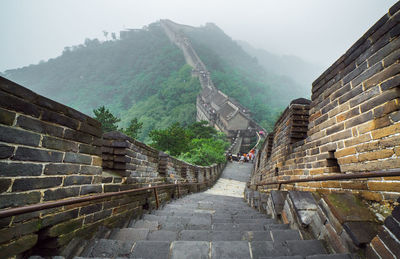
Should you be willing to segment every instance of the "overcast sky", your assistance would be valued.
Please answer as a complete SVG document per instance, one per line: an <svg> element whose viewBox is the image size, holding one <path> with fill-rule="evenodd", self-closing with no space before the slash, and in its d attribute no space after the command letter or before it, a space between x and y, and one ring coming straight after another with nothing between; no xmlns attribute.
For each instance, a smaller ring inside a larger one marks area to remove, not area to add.
<svg viewBox="0 0 400 259"><path fill-rule="evenodd" d="M157 20L167 18L179 23L197 26L210 22L215 23L234 39L247 41L254 46L278 54L296 55L308 61L320 64L326 68L338 58L397 1L393 0L223 0L106 0L0 0L0 71L25 66L60 55L64 47L83 43L85 38L97 38L104 39L102 31L117 32L126 28L140 28Z"/></svg>

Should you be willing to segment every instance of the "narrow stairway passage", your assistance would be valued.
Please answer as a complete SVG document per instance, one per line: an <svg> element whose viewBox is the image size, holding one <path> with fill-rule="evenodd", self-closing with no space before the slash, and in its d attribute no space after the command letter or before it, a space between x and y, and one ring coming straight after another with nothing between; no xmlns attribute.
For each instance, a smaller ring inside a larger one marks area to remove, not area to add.
<svg viewBox="0 0 400 259"><path fill-rule="evenodd" d="M249 207L243 198L243 192L253 164L249 163L241 164L234 162L228 164L221 177L215 185L205 192L188 195L166 205L161 209L145 215L141 220L132 221L127 228L117 229L106 231L100 236L90 241L78 258L141 258L145 259L218 258L275 258L281 256L289 256L284 258L351 258L346 255L328 255L319 240L302 240L299 230L290 230L288 225L281 224ZM307 257L311 255L318 255L318 257Z"/></svg>

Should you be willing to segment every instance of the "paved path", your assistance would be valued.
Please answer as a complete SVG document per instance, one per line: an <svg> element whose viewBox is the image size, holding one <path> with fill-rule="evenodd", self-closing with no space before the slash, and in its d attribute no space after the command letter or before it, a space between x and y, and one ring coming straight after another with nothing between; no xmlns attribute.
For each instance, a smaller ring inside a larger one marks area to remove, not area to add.
<svg viewBox="0 0 400 259"><path fill-rule="evenodd" d="M243 198L243 192L253 164L241 164L233 162L228 164L221 177L213 187L205 192L192 194L167 204L161 209L145 215L141 220L130 222L129 228L115 229L101 238L93 239L86 247L79 258L126 258L163 259L206 258L211 259L230 258L276 258L280 256L289 256L283 258L327 258L336 259L349 257L325 257L326 251L320 242L316 240L302 240L299 230L290 230L288 225L281 224L249 207ZM316 257L308 257L311 255L319 255Z"/></svg>
<svg viewBox="0 0 400 259"><path fill-rule="evenodd" d="M245 163L241 164L237 162L231 162L233 163L228 163L220 178L214 186L208 190L204 192L206 194L219 195L235 197L239 197L242 198L246 183L250 176L253 165L252 163Z"/></svg>

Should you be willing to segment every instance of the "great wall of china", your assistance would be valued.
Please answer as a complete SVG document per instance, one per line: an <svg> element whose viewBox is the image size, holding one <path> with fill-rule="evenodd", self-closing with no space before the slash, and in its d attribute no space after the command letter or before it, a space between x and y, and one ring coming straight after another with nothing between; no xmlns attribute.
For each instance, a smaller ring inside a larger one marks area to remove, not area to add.
<svg viewBox="0 0 400 259"><path fill-rule="evenodd" d="M173 200L191 193L202 191L216 183L226 164L201 167L180 161L118 132L102 134L99 122L73 109L44 97L2 77L0 80L0 255L5 258L17 255L19 259L33 255L63 255L68 258L84 254L81 250L90 247L90 257L108 257L127 256L145 242L153 248L155 243L149 239L150 232L167 231L159 228L169 227L167 218L183 228L174 228L176 236L173 240L168 239L172 232L159 232L166 247L164 258L179 258L178 248L196 242L186 253L201 246L208 258L218 258L218 251L212 248L231 249L239 254L238 247L243 248L251 259L268 256L299 256L303 258L324 253L333 253L335 257L317 257L322 258L349 258L350 253L369 258L400 258L400 83L399 79L400 65L400 2L398 2L341 57L312 84L312 100L298 99L291 102L268 135L257 156L245 194L246 201L254 208L269 215L271 219L240 206L238 200L215 198L215 205L208 195L205 201L196 200L195 206L185 202L171 207L167 214L155 211ZM206 68L183 34L179 34L179 25L163 20L161 24L170 38L184 53L187 63L194 67L193 74L199 77L202 88L197 100L197 118L208 120L211 125L235 138L229 151L245 149L258 130L262 130L248 115L248 111L215 87ZM391 212L383 218L379 211L374 214L365 203L391 205ZM213 239L184 239L184 231L195 231L197 237L214 234ZM230 170L237 171L240 165L230 164ZM198 214L209 209L207 217ZM229 214L219 211L217 207L223 207ZM148 230L144 236L143 225Z"/></svg>

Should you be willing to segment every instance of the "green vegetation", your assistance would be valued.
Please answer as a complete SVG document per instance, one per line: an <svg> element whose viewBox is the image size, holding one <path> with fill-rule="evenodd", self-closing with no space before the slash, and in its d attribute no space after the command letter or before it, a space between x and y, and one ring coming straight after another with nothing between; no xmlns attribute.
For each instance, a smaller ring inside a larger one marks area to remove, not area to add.
<svg viewBox="0 0 400 259"><path fill-rule="evenodd" d="M155 129L164 129L177 122L184 127L194 123L196 116L196 97L200 90L199 80L191 77L191 67L186 64L181 50L169 41L159 23L154 23L139 30L122 31L120 39L111 35L112 40L103 41L86 39L84 44L65 48L61 56L36 65L5 71L4 76L41 94L65 104L92 116L92 110L102 106L121 120L105 131L121 128L126 128L125 133L145 142L150 142L149 133ZM201 28L187 29L187 34L198 54L210 71L215 85L224 92L237 100L252 111L254 119L267 129L271 130L279 113L293 97L301 96L296 93L296 85L290 80L267 73L258 63L256 59L250 56L215 25L210 24ZM198 147L206 147L206 141L196 143Z"/></svg>
<svg viewBox="0 0 400 259"><path fill-rule="evenodd" d="M137 118L135 118L131 120L128 127L124 130L123 131L125 134L132 138L137 139L139 134L140 134L143 124L142 122L139 122Z"/></svg>
<svg viewBox="0 0 400 259"><path fill-rule="evenodd" d="M166 129L152 130L149 135L152 140L151 146L157 149L164 151L169 154L190 163L205 166L215 163L223 162L225 159L224 153L229 144L226 140L226 136L222 133L218 133L213 127L207 126L207 122L204 121L200 122L196 122L185 127L176 122Z"/></svg>
<svg viewBox="0 0 400 259"><path fill-rule="evenodd" d="M97 109L94 109L93 112L95 115L95 117L94 118L100 122L101 122L102 126L102 130L104 133L117 130L119 126L115 125L120 121L120 119L114 116L109 110L110 109L106 109L105 106L102 106Z"/></svg>

